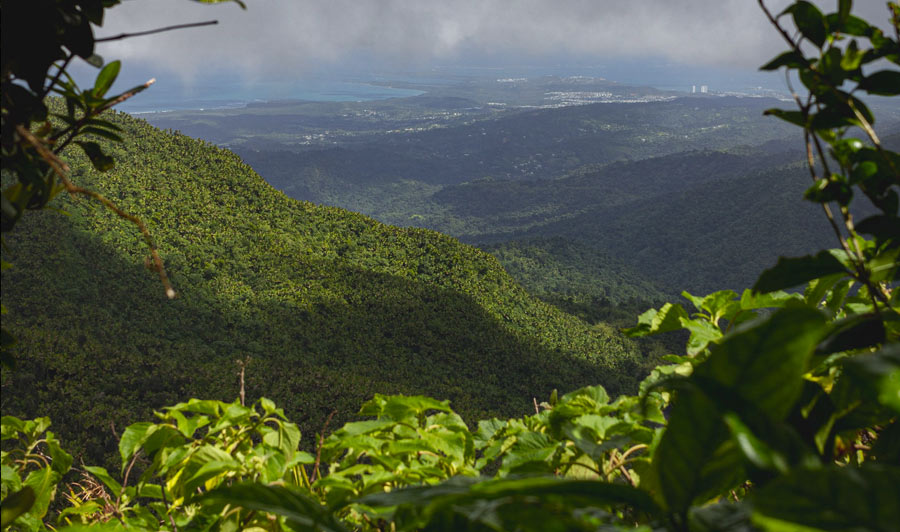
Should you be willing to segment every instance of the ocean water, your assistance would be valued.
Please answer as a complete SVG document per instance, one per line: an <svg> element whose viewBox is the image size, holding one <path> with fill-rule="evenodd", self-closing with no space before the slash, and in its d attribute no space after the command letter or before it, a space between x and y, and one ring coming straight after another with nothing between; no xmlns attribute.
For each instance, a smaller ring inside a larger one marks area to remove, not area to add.
<svg viewBox="0 0 900 532"><path fill-rule="evenodd" d="M250 103L277 100L300 100L333 102L348 101L365 101L413 96L423 93L417 90L397 88L369 84L361 81L313 80L285 82L265 81L250 83L222 81L212 81L185 85L176 80L159 79L148 89L117 106L118 110L136 114L181 110L205 110L243 107Z"/></svg>

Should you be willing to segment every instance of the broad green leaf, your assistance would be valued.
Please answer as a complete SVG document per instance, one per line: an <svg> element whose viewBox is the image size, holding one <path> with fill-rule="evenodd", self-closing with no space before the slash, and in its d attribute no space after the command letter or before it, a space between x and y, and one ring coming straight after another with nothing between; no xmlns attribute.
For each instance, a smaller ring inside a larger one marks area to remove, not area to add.
<svg viewBox="0 0 900 532"><path fill-rule="evenodd" d="M830 29L847 35L860 36L867 36L871 26L864 20L851 14L844 15L832 14L826 17L827 22Z"/></svg>
<svg viewBox="0 0 900 532"><path fill-rule="evenodd" d="M191 412L207 415L213 417L219 417L222 410L227 404L219 401L211 400L202 400L193 398L184 403L180 403L174 406L165 408L168 410L175 410Z"/></svg>
<svg viewBox="0 0 900 532"><path fill-rule="evenodd" d="M375 398L364 404L360 411L360 415L385 416L396 421L404 420L410 416L417 416L432 410L450 412L449 401L440 401L424 396L387 396L376 394Z"/></svg>
<svg viewBox="0 0 900 532"><path fill-rule="evenodd" d="M34 490L35 500L28 512L31 516L38 519L42 519L47 511L56 489L56 485L62 477L48 466L44 468L30 472L24 481L24 485L30 487Z"/></svg>
<svg viewBox="0 0 900 532"><path fill-rule="evenodd" d="M830 330L816 350L816 355L823 355L875 346L884 341L885 337L885 330L883 321L878 315L853 315L830 324Z"/></svg>
<svg viewBox="0 0 900 532"><path fill-rule="evenodd" d="M788 122L801 127L805 127L807 122L806 117L801 111L791 111L775 108L764 111L764 115L770 116L774 116Z"/></svg>
<svg viewBox="0 0 900 532"><path fill-rule="evenodd" d="M742 457L736 447L726 445L729 434L717 406L700 390L691 386L680 388L673 404L668 425L653 456L652 463L665 504L670 512L679 513L686 511L692 504L702 502L742 481L744 477L741 465Z"/></svg>
<svg viewBox="0 0 900 532"><path fill-rule="evenodd" d="M385 419L381 419L377 420L372 420L346 423L341 429L334 434L344 436L351 436L372 433L394 425L393 421Z"/></svg>
<svg viewBox="0 0 900 532"><path fill-rule="evenodd" d="M0 511L0 528L5 529L20 516L28 512L32 508L36 501L36 496L34 490L31 486L26 486L18 491L9 495L2 501L2 505Z"/></svg>
<svg viewBox="0 0 900 532"><path fill-rule="evenodd" d="M823 530L868 530L887 531L896 530L900 519L900 468L865 464L862 468L850 466L843 467L831 466L816 470L797 469L776 479L752 493L752 502L755 513L763 517L781 520L785 525L792 524Z"/></svg>
<svg viewBox="0 0 900 532"><path fill-rule="evenodd" d="M754 286L752 291L766 293L789 288L806 283L814 279L846 272L842 263L830 251L822 251L814 256L808 256L797 258L789 258L781 257L774 267L764 271Z"/></svg>
<svg viewBox="0 0 900 532"><path fill-rule="evenodd" d="M635 337L677 330L682 328L682 319L688 319L689 317L687 313L680 304L675 304L667 303L658 310L650 309L639 316L637 326L622 331L628 336Z"/></svg>
<svg viewBox="0 0 900 532"><path fill-rule="evenodd" d="M843 364L845 377L855 381L859 389L867 391L882 405L900 413L900 344L895 343L884 347L876 353L857 355L847 359Z"/></svg>
<svg viewBox="0 0 900 532"><path fill-rule="evenodd" d="M715 325L704 319L697 319L693 320L682 320L682 325L691 332L686 348L687 354L693 356L706 349L709 344L719 340L722 336L721 330Z"/></svg>
<svg viewBox="0 0 900 532"><path fill-rule="evenodd" d="M101 147L98 143L89 141L75 141L76 144L79 145L90 160L95 169L101 172L104 172L114 167L114 160L108 155L104 153Z"/></svg>
<svg viewBox="0 0 900 532"><path fill-rule="evenodd" d="M73 457L61 448L58 441L57 441L52 437L52 433L48 432L45 438L48 452L51 458L51 468L61 476L65 475L69 470L73 461Z"/></svg>
<svg viewBox="0 0 900 532"><path fill-rule="evenodd" d="M92 93L97 97L103 97L112 85L118 76L121 66L121 62L117 60L105 65L97 75Z"/></svg>
<svg viewBox="0 0 900 532"><path fill-rule="evenodd" d="M127 427L123 433L118 445L120 456L122 460L122 471L126 467L128 463L140 447L146 438L149 432L157 429L155 424L148 422L138 422Z"/></svg>
<svg viewBox="0 0 900 532"><path fill-rule="evenodd" d="M822 302L826 295L844 276L843 274L835 274L837 275L828 276L812 280L807 287L804 293L806 303L814 307L818 307ZM745 294L753 292L745 289ZM783 294L785 292L772 292Z"/></svg>
<svg viewBox="0 0 900 532"><path fill-rule="evenodd" d="M846 49L840 63L841 68L846 71L852 71L858 69L865 55L865 51L859 49L855 38Z"/></svg>
<svg viewBox="0 0 900 532"><path fill-rule="evenodd" d="M807 67L809 63L803 55L794 51L786 51L764 65L760 67L760 70L768 71L775 70L783 66L790 68L803 68Z"/></svg>
<svg viewBox="0 0 900 532"><path fill-rule="evenodd" d="M900 94L900 72L892 70L883 70L874 73L868 76L859 84L859 88L873 94L884 96L894 96Z"/></svg>
<svg viewBox="0 0 900 532"><path fill-rule="evenodd" d="M627 485L585 480L562 480L551 477L478 481L457 477L437 485L404 489L374 494L362 498L359 502L371 507L382 508L399 507L394 515L400 530L437 529L455 530L487 525L490 529L511 530L567 530L563 520L571 520L582 509L608 508L625 505L646 515L657 516L662 512L647 493Z"/></svg>
<svg viewBox="0 0 900 532"><path fill-rule="evenodd" d="M896 216L878 215L869 217L856 224L856 228L859 233L873 235L878 239L884 241L891 239L900 241L900 219Z"/></svg>
<svg viewBox="0 0 900 532"><path fill-rule="evenodd" d="M97 466L84 466L84 469L96 477L115 495L117 495L121 492L122 488L121 484L114 479L112 477L105 468Z"/></svg>
<svg viewBox="0 0 900 532"><path fill-rule="evenodd" d="M189 417L185 416L181 411L176 410L172 410L167 414L175 419L179 432L186 438L193 438L195 432L198 429L209 424L209 417L202 415L193 415Z"/></svg>
<svg viewBox="0 0 900 532"><path fill-rule="evenodd" d="M67 515L89 515L104 509L99 503L92 501L88 501L77 506L71 506L64 509L59 515L57 519L58 521L62 521Z"/></svg>
<svg viewBox="0 0 900 532"><path fill-rule="evenodd" d="M825 319L819 311L805 307L780 309L769 317L729 335L713 348L709 358L695 368L692 378L707 379L739 396L744 400L757 406L775 419L782 419L789 411L801 393L803 384L802 376L807 370L807 364L816 346L826 331Z"/></svg>
<svg viewBox="0 0 900 532"><path fill-rule="evenodd" d="M746 458L758 468L778 471L784 473L788 471L788 460L778 452L757 437L735 413L727 413L723 418L738 446Z"/></svg>
<svg viewBox="0 0 900 532"><path fill-rule="evenodd" d="M228 504L252 510L264 512L285 517L291 526L328 532L342 532L347 529L335 518L329 510L297 490L292 490L282 486L251 483L244 483L217 488L199 499L198 503L211 503Z"/></svg>
<svg viewBox="0 0 900 532"><path fill-rule="evenodd" d="M480 420L478 423L478 429L474 435L474 440L477 448L481 449L490 442L497 433L506 426L507 421L494 418L489 420Z"/></svg>
<svg viewBox="0 0 900 532"><path fill-rule="evenodd" d="M776 291L765 293L754 292L749 289L745 289L741 295L740 304L741 309L746 310L754 310L766 308L782 308L793 302L798 303L803 302L803 297L795 293L789 293L782 291Z"/></svg>
<svg viewBox="0 0 900 532"><path fill-rule="evenodd" d="M798 0L786 10L792 14L794 22L800 33L818 47L822 47L825 42L827 30L826 29L825 19L823 15L816 6L804 0Z"/></svg>
<svg viewBox="0 0 900 532"><path fill-rule="evenodd" d="M25 429L25 423L20 419L13 416L3 416L0 420L0 433L3 440L9 439L17 437L19 432L23 432Z"/></svg>
<svg viewBox="0 0 900 532"><path fill-rule="evenodd" d="M274 430L268 433L263 437L263 441L267 444L280 450L287 457L291 457L293 452L297 450L301 437L300 431L296 424L288 422L283 422Z"/></svg>
<svg viewBox="0 0 900 532"><path fill-rule="evenodd" d="M97 127L92 126L81 129L81 134L90 134L98 136L117 142L123 142L123 138L118 134L109 130Z"/></svg>
<svg viewBox="0 0 900 532"><path fill-rule="evenodd" d="M206 481L224 473L240 470L240 463L232 459L230 460L212 460L205 463L189 478L185 479L183 490L186 495L192 494L199 488L203 486Z"/></svg>

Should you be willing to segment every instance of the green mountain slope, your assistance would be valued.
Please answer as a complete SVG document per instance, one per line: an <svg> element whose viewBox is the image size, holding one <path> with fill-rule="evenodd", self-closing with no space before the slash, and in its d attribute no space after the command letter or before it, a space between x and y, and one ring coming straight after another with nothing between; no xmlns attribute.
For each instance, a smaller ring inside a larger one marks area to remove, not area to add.
<svg viewBox="0 0 900 532"><path fill-rule="evenodd" d="M796 201L808 186L808 174L800 162L738 177L726 178L612 206L600 206L582 211L576 216L525 231L518 236L527 238L560 236L586 243L616 257L632 268L635 273L656 282L667 291L682 289L701 294L727 288L738 290L753 284L759 272L775 263L778 256L799 256L829 245L833 237L826 222L822 222L819 205Z"/></svg>
<svg viewBox="0 0 900 532"><path fill-rule="evenodd" d="M269 186L234 154L184 136L165 133L126 115L115 115L129 140L109 149L119 163L112 172L97 175L80 156L71 159L73 181L99 191L148 223L180 298L168 301L156 276L143 266L147 252L135 227L94 202L61 198L56 205L70 215L47 210L27 216L7 240L3 258L14 265L3 273L4 326L19 338L20 369L3 374L2 412L22 416L49 415L65 440L94 457L113 452L111 430L121 431L124 423L148 418L150 410L194 396L233 399L239 393L236 361L252 357L247 372L248 397L269 396L302 422L308 446L332 409L338 411L336 422L349 416L376 391L424 394L451 399L455 408L469 417L526 411L534 396L600 382L614 393L633 389L636 378L648 366L633 343L606 327L593 327L529 296L488 254L430 230L395 228L344 210L295 201Z"/></svg>
<svg viewBox="0 0 900 532"><path fill-rule="evenodd" d="M482 248L496 257L510 275L519 281L530 293L542 298L559 297L582 303L605 301L609 304L616 305L635 300L653 302L666 299L666 295L650 282L638 276L620 261L587 245L559 237L511 241L486 246Z"/></svg>

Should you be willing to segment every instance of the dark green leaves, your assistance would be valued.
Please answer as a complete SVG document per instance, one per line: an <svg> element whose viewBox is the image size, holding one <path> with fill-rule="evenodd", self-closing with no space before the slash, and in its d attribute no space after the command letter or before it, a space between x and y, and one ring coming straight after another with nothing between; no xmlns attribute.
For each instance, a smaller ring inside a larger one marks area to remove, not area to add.
<svg viewBox="0 0 900 532"><path fill-rule="evenodd" d="M791 111L774 108L765 111L763 115L774 116L793 124L803 127L806 125L806 117L801 111Z"/></svg>
<svg viewBox="0 0 900 532"><path fill-rule="evenodd" d="M658 310L652 309L645 311L638 319L638 325L632 328L623 331L626 335L634 337L666 332L680 329L682 326L682 319L687 319L688 315L680 304L676 304L667 303Z"/></svg>
<svg viewBox="0 0 900 532"><path fill-rule="evenodd" d="M799 68L808 66L808 62L803 55L795 51L786 51L778 56L768 63L759 68L764 71L777 70L777 69L784 66L791 68Z"/></svg>
<svg viewBox="0 0 900 532"><path fill-rule="evenodd" d="M75 141L75 143L79 145L90 160L95 169L102 172L112 169L114 166L114 161L111 157L104 153L101 147L98 143L90 141Z"/></svg>
<svg viewBox="0 0 900 532"><path fill-rule="evenodd" d="M802 376L817 344L824 333L825 319L817 310L799 307L782 309L763 321L725 337L720 344L714 346L708 359L696 367L692 376L685 382L677 383L677 396L673 406L668 426L653 459L663 496L671 511L683 512L692 504L700 502L739 482L743 478L741 445L747 448L742 451L763 457L765 446L750 437L742 419L779 421L785 417L799 397L803 384Z"/></svg>
<svg viewBox="0 0 900 532"><path fill-rule="evenodd" d="M400 530L437 529L441 530L474 529L481 527L496 530L526 530L535 531L580 529L588 524L587 517L598 510L626 506L643 515L657 516L661 511L648 494L631 486L588 480L562 480L550 477L533 478L478 481L458 478L436 486L419 487L368 496L360 500L362 504L377 508L397 507L394 513L394 521Z"/></svg>
<svg viewBox="0 0 900 532"><path fill-rule="evenodd" d="M807 370L806 364L825 332L825 318L818 310L800 307L782 309L758 324L727 337L718 345L714 347L708 360L695 369L694 378L708 379L765 412L774 419L781 419L786 415L799 396L802 385L801 377Z"/></svg>
<svg viewBox="0 0 900 532"><path fill-rule="evenodd" d="M224 486L210 492L200 499L201 504L228 504L251 510L266 512L284 517L293 528L300 530L339 532L347 530L340 521L335 518L329 510L310 498L296 491L282 486L253 483L244 483L231 486Z"/></svg>
<svg viewBox="0 0 900 532"><path fill-rule="evenodd" d="M753 495L754 521L770 529L779 530L797 530L797 525L822 530L867 530L887 532L897 530L900 517L900 470L894 467L867 465L861 468L832 466L816 470L798 470L775 480Z"/></svg>
<svg viewBox="0 0 900 532"><path fill-rule="evenodd" d="M756 292L770 292L794 287L825 276L847 272L844 266L830 251L821 251L814 256L808 256L797 258L780 258L775 266L763 272L752 289Z"/></svg>
<svg viewBox="0 0 900 532"><path fill-rule="evenodd" d="M783 13L790 13L793 17L794 23L802 35L818 47L822 47L825 43L827 31L825 19L823 15L816 6L806 1L802 0L796 2L787 8Z"/></svg>
<svg viewBox="0 0 900 532"><path fill-rule="evenodd" d="M843 364L845 378L849 379L855 383L856 387L884 406L900 414L900 344L894 344L885 347L876 353L859 355L849 359Z"/></svg>
<svg viewBox="0 0 900 532"><path fill-rule="evenodd" d="M863 79L859 86L859 88L873 94L884 96L894 96L900 94L900 72L891 70L883 70L874 73Z"/></svg>
<svg viewBox="0 0 900 532"><path fill-rule="evenodd" d="M6 529L15 519L29 511L35 503L36 499L34 489L30 486L25 486L21 489L8 495L2 502L2 510L0 510L0 528Z"/></svg>
<svg viewBox="0 0 900 532"><path fill-rule="evenodd" d="M114 82L118 75L121 67L120 61L113 61L104 66L96 78L94 87L92 92L95 97L99 98L103 98Z"/></svg>
<svg viewBox="0 0 900 532"><path fill-rule="evenodd" d="M701 503L718 493L740 483L744 476L741 466L741 456L734 446L725 445L729 430L722 420L716 404L696 387L685 386L679 392L672 410L668 426L653 458L654 472L658 479L662 497L669 511L678 513L683 512L695 502Z"/></svg>

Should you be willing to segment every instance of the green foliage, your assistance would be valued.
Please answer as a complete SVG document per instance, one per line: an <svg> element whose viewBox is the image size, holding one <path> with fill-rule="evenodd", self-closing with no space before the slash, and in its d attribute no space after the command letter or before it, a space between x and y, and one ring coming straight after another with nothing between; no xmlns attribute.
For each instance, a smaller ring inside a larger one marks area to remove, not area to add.
<svg viewBox="0 0 900 532"><path fill-rule="evenodd" d="M51 422L47 417L24 421L11 416L3 416L0 422L2 433L3 449L0 453L0 467L2 471L2 482L0 486L0 498L2 502L2 527L4 531L9 526L22 530L40 530L43 526L43 520L56 493L56 486L71 467L73 458L62 449L53 432L48 431Z"/></svg>

